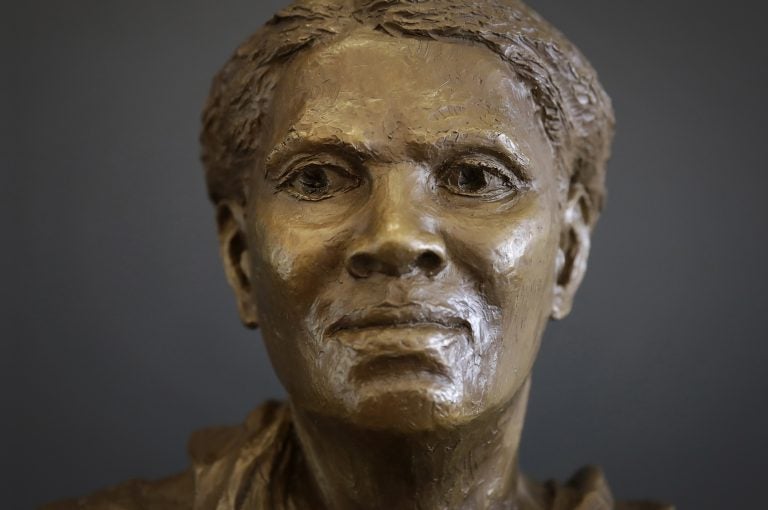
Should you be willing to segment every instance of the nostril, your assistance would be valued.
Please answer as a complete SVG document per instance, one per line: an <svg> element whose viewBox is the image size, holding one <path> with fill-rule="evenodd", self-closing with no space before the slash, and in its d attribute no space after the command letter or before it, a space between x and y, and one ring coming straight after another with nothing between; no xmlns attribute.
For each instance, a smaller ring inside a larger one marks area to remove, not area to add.
<svg viewBox="0 0 768 510"><path fill-rule="evenodd" d="M361 278L369 277L371 274L380 270L380 264L374 256L368 253L358 253L351 257L348 267L351 274L356 277Z"/></svg>
<svg viewBox="0 0 768 510"><path fill-rule="evenodd" d="M416 267L426 272L427 274L432 275L438 273L443 268L444 262L443 258L432 250L428 250L419 255L416 260Z"/></svg>
<svg viewBox="0 0 768 510"><path fill-rule="evenodd" d="M441 272L445 266L445 259L440 252L432 249L411 250L407 249L394 249L385 246L372 251L362 251L355 253L348 259L347 270L354 278L368 278L377 273L392 276L400 276L408 274L415 270L429 276L433 276Z"/></svg>

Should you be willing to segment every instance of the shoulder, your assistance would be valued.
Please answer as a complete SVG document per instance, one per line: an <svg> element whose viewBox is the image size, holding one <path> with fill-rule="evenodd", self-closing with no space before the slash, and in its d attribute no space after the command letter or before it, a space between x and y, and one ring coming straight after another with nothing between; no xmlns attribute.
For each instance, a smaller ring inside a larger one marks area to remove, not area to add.
<svg viewBox="0 0 768 510"><path fill-rule="evenodd" d="M267 450L275 442L276 436L280 436L290 423L290 415L288 407L285 403L274 401L268 401L249 413L244 423L233 426L212 427L199 430L193 433L189 440L187 449L193 465L198 467L214 464L223 460L239 454L244 445L248 444L251 449L260 450Z"/></svg>
<svg viewBox="0 0 768 510"><path fill-rule="evenodd" d="M525 493L532 500L536 501L531 507L546 510L674 510L673 506L648 501L628 502L619 502L615 501L602 470L593 466L587 466L580 469L565 483L561 483L551 480L539 485L526 480Z"/></svg>
<svg viewBox="0 0 768 510"><path fill-rule="evenodd" d="M250 413L244 423L239 425L207 428L193 433L188 441L188 450L192 467L182 474L155 481L133 480L100 491L82 498L48 504L38 510L189 510L193 508L209 508L201 502L220 500L237 477L245 475L240 465L245 461L252 465L262 465L268 470L275 463L276 452L285 441L291 422L288 407L283 403L267 402Z"/></svg>
<svg viewBox="0 0 768 510"><path fill-rule="evenodd" d="M275 508L274 499L284 499L282 492L285 487L286 471L290 469L290 459L295 455L290 408L282 402L267 402L251 413L243 424L235 427L220 427L201 430L191 437L188 448L195 476L195 509L233 508L236 500L249 508L260 509Z"/></svg>
<svg viewBox="0 0 768 510"><path fill-rule="evenodd" d="M182 474L155 481L134 480L103 490L82 498L54 503L43 506L39 510L148 510L160 508L164 510L188 510L192 508L194 489L194 481L191 472L186 472Z"/></svg>

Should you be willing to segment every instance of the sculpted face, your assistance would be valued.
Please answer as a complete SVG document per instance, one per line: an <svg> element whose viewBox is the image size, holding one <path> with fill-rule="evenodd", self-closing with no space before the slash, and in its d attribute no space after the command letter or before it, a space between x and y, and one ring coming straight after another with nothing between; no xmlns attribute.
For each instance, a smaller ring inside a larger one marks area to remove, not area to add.
<svg viewBox="0 0 768 510"><path fill-rule="evenodd" d="M530 92L495 54L476 46L393 37L360 32L327 46L299 54L281 75L263 137L262 150L252 171L246 208L231 213L239 235L223 236L230 259L229 273L242 275L236 283L242 314L257 316L273 365L296 407L369 427L402 430L422 430L459 425L510 402L527 381L545 325L562 295L573 291L563 273L579 246L563 247L569 206L555 152L541 129Z"/></svg>

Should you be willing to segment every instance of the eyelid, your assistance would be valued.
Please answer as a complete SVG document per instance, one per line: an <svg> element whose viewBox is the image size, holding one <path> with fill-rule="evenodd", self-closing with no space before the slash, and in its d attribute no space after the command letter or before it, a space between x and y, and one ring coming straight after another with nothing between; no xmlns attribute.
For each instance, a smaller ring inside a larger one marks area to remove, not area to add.
<svg viewBox="0 0 768 510"><path fill-rule="evenodd" d="M349 175L357 177L346 161L331 154L300 154L290 158L281 166L277 175L267 177L271 180L278 182L277 186L279 187L289 182L292 177L302 170L312 166L317 166L331 168L335 169Z"/></svg>
<svg viewBox="0 0 768 510"><path fill-rule="evenodd" d="M292 159L294 164L287 164L282 170L280 175L271 178L278 181L274 188L273 193L287 192L295 198L302 201L317 202L332 198L338 193L348 191L356 188L361 184L362 180L358 174L336 159L327 159L319 158L315 155L303 156ZM325 194L317 195L311 193L305 194L294 186L308 169L317 169L326 174L328 181L328 188Z"/></svg>
<svg viewBox="0 0 768 510"><path fill-rule="evenodd" d="M475 152L468 154L463 154L449 160L442 166L441 171L446 171L457 165L468 164L488 169L489 171L501 173L500 177L505 177L510 179L514 183L520 185L525 185L530 184L531 180L526 169L523 164L515 161L509 161L507 157L502 157L484 152Z"/></svg>
<svg viewBox="0 0 768 510"><path fill-rule="evenodd" d="M501 200L514 199L531 188L531 183L526 170L517 165L510 165L507 158L484 152L473 151L469 153L463 153L444 162L433 174L437 180L436 185L446 190L453 196L470 198L473 202L495 202ZM498 186L492 186L479 192L465 192L449 183L446 179L450 179L452 174L463 167L475 168L494 177L491 178L501 181Z"/></svg>

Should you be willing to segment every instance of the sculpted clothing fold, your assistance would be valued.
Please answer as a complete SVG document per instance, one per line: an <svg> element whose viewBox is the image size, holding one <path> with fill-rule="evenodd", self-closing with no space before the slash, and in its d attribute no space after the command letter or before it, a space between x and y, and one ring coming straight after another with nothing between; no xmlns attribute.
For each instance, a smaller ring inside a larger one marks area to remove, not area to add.
<svg viewBox="0 0 768 510"><path fill-rule="evenodd" d="M252 412L243 425L204 429L193 434L188 445L193 466L185 473L159 481L132 481L79 500L47 505L40 510L309 510L313 505L297 498L305 492L300 485L307 483L300 473L304 472L303 460L293 428L289 406L276 402L268 402ZM551 481L540 484L521 477L519 491L522 510L673 510L673 507L649 502L615 503L600 469L587 467L577 472L565 485Z"/></svg>

